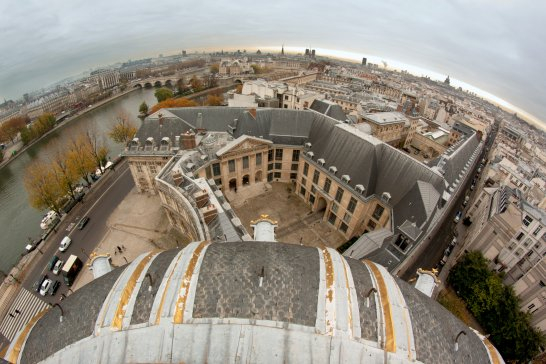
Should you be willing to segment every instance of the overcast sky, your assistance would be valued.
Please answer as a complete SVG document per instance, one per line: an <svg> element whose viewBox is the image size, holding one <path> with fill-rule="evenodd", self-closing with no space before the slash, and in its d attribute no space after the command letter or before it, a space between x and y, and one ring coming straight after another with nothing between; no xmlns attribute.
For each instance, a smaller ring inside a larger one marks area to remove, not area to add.
<svg viewBox="0 0 546 364"><path fill-rule="evenodd" d="M18 98L23 94L99 65L198 48L247 48L285 45L293 47L306 46L351 52L365 56L398 61L466 82L501 98L542 120L546 120L546 73L543 68L546 63L546 1L538 0L438 0L312 1L278 0L269 2L240 0L232 1L217 1L81 0L1 0L0 5L0 99Z"/></svg>

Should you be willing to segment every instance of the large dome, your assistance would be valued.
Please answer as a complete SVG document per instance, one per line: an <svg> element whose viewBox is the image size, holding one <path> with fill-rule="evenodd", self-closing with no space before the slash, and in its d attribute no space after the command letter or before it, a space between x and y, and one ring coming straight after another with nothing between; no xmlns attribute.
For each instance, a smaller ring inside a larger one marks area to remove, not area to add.
<svg viewBox="0 0 546 364"><path fill-rule="evenodd" d="M59 320L60 310L53 308L32 322L16 336L6 354L7 361L58 363L95 362L112 363L186 362L305 363L374 362L473 363L502 362L502 358L487 340L475 333L433 300L389 274L384 267L368 261L363 262L343 257L331 248L320 249L280 243L251 241L219 243L195 242L183 249L143 254L129 265L119 268L92 282L62 301L63 321ZM455 350L455 339L461 331L465 332L458 340L458 350Z"/></svg>

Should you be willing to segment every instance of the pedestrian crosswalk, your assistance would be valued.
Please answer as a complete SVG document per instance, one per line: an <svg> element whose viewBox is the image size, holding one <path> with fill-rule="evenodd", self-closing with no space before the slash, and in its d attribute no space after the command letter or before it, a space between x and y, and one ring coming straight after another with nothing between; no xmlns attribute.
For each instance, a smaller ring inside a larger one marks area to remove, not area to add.
<svg viewBox="0 0 546 364"><path fill-rule="evenodd" d="M8 340L12 341L18 331L24 327L36 314L49 307L47 303L43 301L25 288L21 288L10 309L3 319L0 325L0 331Z"/></svg>

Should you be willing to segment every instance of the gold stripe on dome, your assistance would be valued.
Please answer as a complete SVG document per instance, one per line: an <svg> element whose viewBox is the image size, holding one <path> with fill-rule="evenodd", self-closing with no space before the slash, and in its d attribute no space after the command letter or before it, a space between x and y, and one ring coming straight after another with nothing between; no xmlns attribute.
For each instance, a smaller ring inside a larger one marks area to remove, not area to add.
<svg viewBox="0 0 546 364"><path fill-rule="evenodd" d="M19 357L22 347L29 335L32 329L36 323L48 310L43 310L37 314L28 322L24 328L20 333L11 351L6 357L8 358L7 360L12 363L16 363L18 361Z"/></svg>
<svg viewBox="0 0 546 364"><path fill-rule="evenodd" d="M136 285L136 283L146 265L148 264L150 260L157 252L151 252L145 257L141 260L133 272L131 276L127 282L121 294L115 313L112 323L111 328L115 330L121 330L123 321L127 307L128 302L132 295Z"/></svg>
<svg viewBox="0 0 546 364"><path fill-rule="evenodd" d="M179 254L177 261L175 265L169 275L166 282L158 309L156 313L155 324L157 325L160 323L161 315L164 303L169 286L174 273L176 270L176 268L180 262L180 261L184 255L182 251Z"/></svg>
<svg viewBox="0 0 546 364"><path fill-rule="evenodd" d="M495 348L487 338L485 338L484 341L483 341L487 349L492 360L492 363L495 364L500 364L499 356L496 349Z"/></svg>
<svg viewBox="0 0 546 364"><path fill-rule="evenodd" d="M371 270L377 283L381 304L382 309L385 322L385 351L396 353L396 340L394 330L394 326L392 316L392 311L387 289L386 284L381 273L374 263L368 260L364 260L365 263Z"/></svg>
<svg viewBox="0 0 546 364"><path fill-rule="evenodd" d="M184 317L184 312L186 307L187 301L188 296L190 291L191 279L195 271L195 268L202 253L205 248L209 243L209 241L202 241L198 246L193 252L183 277L181 286L179 291L179 295L176 303L174 316L172 321L176 324L180 324L183 323Z"/></svg>

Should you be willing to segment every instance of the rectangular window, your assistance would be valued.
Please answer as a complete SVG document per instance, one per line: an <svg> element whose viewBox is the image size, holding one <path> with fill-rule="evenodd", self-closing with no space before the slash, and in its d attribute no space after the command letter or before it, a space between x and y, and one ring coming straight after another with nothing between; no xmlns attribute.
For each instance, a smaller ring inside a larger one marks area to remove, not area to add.
<svg viewBox="0 0 546 364"><path fill-rule="evenodd" d="M297 173L290 173L290 179L294 179L293 180L297 179Z"/></svg>
<svg viewBox="0 0 546 364"><path fill-rule="evenodd" d="M326 178L324 184L324 191L327 193L329 193L331 184L331 180L328 178Z"/></svg>
<svg viewBox="0 0 546 364"><path fill-rule="evenodd" d="M143 171L142 167L141 165L137 163L136 166L137 172L142 173Z"/></svg>
<svg viewBox="0 0 546 364"><path fill-rule="evenodd" d="M335 225L336 220L336 216L332 211L329 216L328 220L330 224Z"/></svg>
<svg viewBox="0 0 546 364"><path fill-rule="evenodd" d="M353 197L351 197L351 198L348 205L347 210L352 213L354 212L357 205L357 200Z"/></svg>
<svg viewBox="0 0 546 364"><path fill-rule="evenodd" d="M282 163L275 163L274 166L275 164L275 169L282 169Z"/></svg>
<svg viewBox="0 0 546 364"><path fill-rule="evenodd" d="M534 230L533 235L536 236L539 234L542 229L542 226L539 226Z"/></svg>
<svg viewBox="0 0 546 364"><path fill-rule="evenodd" d="M508 247L509 250L513 250L516 246L516 244L515 243L511 243Z"/></svg>
<svg viewBox="0 0 546 364"><path fill-rule="evenodd" d="M274 172L274 178L281 178L281 172Z"/></svg>
<svg viewBox="0 0 546 364"><path fill-rule="evenodd" d="M535 304L532 304L528 306L529 311L530 310L534 308L535 306Z"/></svg>
<svg viewBox="0 0 546 364"><path fill-rule="evenodd" d="M247 156L243 156L242 160L243 164L243 169L248 169L249 167L249 157Z"/></svg>
<svg viewBox="0 0 546 364"><path fill-rule="evenodd" d="M313 205L315 201L315 196L311 194L310 193L309 200L310 204Z"/></svg>
<svg viewBox="0 0 546 364"><path fill-rule="evenodd" d="M271 161L273 161L273 149L269 149L271 150L268 150L268 159L269 163Z"/></svg>
<svg viewBox="0 0 546 364"><path fill-rule="evenodd" d="M523 244L524 247L528 247L532 242L532 239L531 238L527 238Z"/></svg>
<svg viewBox="0 0 546 364"><path fill-rule="evenodd" d="M220 175L221 173L220 164L218 163L214 163L212 166L213 175L216 176Z"/></svg>
<svg viewBox="0 0 546 364"><path fill-rule="evenodd" d="M268 177L267 178L268 182L272 182L273 180L273 173L268 173Z"/></svg>
<svg viewBox="0 0 546 364"><path fill-rule="evenodd" d="M273 163L269 163L268 166L268 171L274 170L273 169Z"/></svg>
<svg viewBox="0 0 546 364"><path fill-rule="evenodd" d="M399 237L394 244L397 247L403 252L405 252L409 246L408 240L406 238L400 237Z"/></svg>
<svg viewBox="0 0 546 364"><path fill-rule="evenodd" d="M306 190L302 185L300 189L300 194L303 196L305 196Z"/></svg>
<svg viewBox="0 0 546 364"><path fill-rule="evenodd" d="M338 205L334 203L335 204L332 204L331 210L336 213L338 212L338 207L339 209Z"/></svg>
<svg viewBox="0 0 546 364"><path fill-rule="evenodd" d="M311 193L316 193L316 189L314 185L312 185L311 188Z"/></svg>
<svg viewBox="0 0 546 364"><path fill-rule="evenodd" d="M313 183L317 184L319 180L320 174L320 172L316 170L315 169L313 176Z"/></svg>
<svg viewBox="0 0 546 364"><path fill-rule="evenodd" d="M368 224L366 225L372 230L374 230L376 226L376 224L373 220L369 220Z"/></svg>
<svg viewBox="0 0 546 364"><path fill-rule="evenodd" d="M346 212L343 218L343 221L347 222L345 223L350 223L351 218L351 214L347 213Z"/></svg>
<svg viewBox="0 0 546 364"><path fill-rule="evenodd" d="M299 161L300 150L293 150L292 159L292 161Z"/></svg>
<svg viewBox="0 0 546 364"><path fill-rule="evenodd" d="M306 162L305 161L304 166L303 172L304 176L307 176L309 168L309 164Z"/></svg>
<svg viewBox="0 0 546 364"><path fill-rule="evenodd" d="M523 221L523 224L528 227L533 221L533 220L530 216L526 215Z"/></svg>
<svg viewBox="0 0 546 364"><path fill-rule="evenodd" d="M296 171L298 170L298 166L300 165L296 164L292 164L291 169L291 170Z"/></svg>
<svg viewBox="0 0 546 364"><path fill-rule="evenodd" d="M372 216L377 220L379 220L381 217L384 211L384 207L378 204L376 207Z"/></svg>
<svg viewBox="0 0 546 364"><path fill-rule="evenodd" d="M523 252L522 248L519 248L515 253L515 255L519 257Z"/></svg>
<svg viewBox="0 0 546 364"><path fill-rule="evenodd" d="M256 166L261 166L262 162L262 155L263 154L259 153L255 155L256 159Z"/></svg>
<svg viewBox="0 0 546 364"><path fill-rule="evenodd" d="M521 240L524 236L524 234L525 233L521 232L517 235L516 239L517 241L521 241Z"/></svg>
<svg viewBox="0 0 546 364"><path fill-rule="evenodd" d="M338 187L336 194L335 199L337 202L341 202L344 192L344 190L340 187Z"/></svg>
<svg viewBox="0 0 546 364"><path fill-rule="evenodd" d="M275 160L282 160L283 158L283 149L276 149L275 152Z"/></svg>
<svg viewBox="0 0 546 364"><path fill-rule="evenodd" d="M301 183L302 185L306 185L306 181L305 177L302 176L301 179Z"/></svg>
<svg viewBox="0 0 546 364"><path fill-rule="evenodd" d="M230 172L235 172L235 160L229 160L228 163L229 172L232 173Z"/></svg>
<svg viewBox="0 0 546 364"><path fill-rule="evenodd" d="M340 225L339 229L344 233L346 233L348 229L348 227L343 221Z"/></svg>

